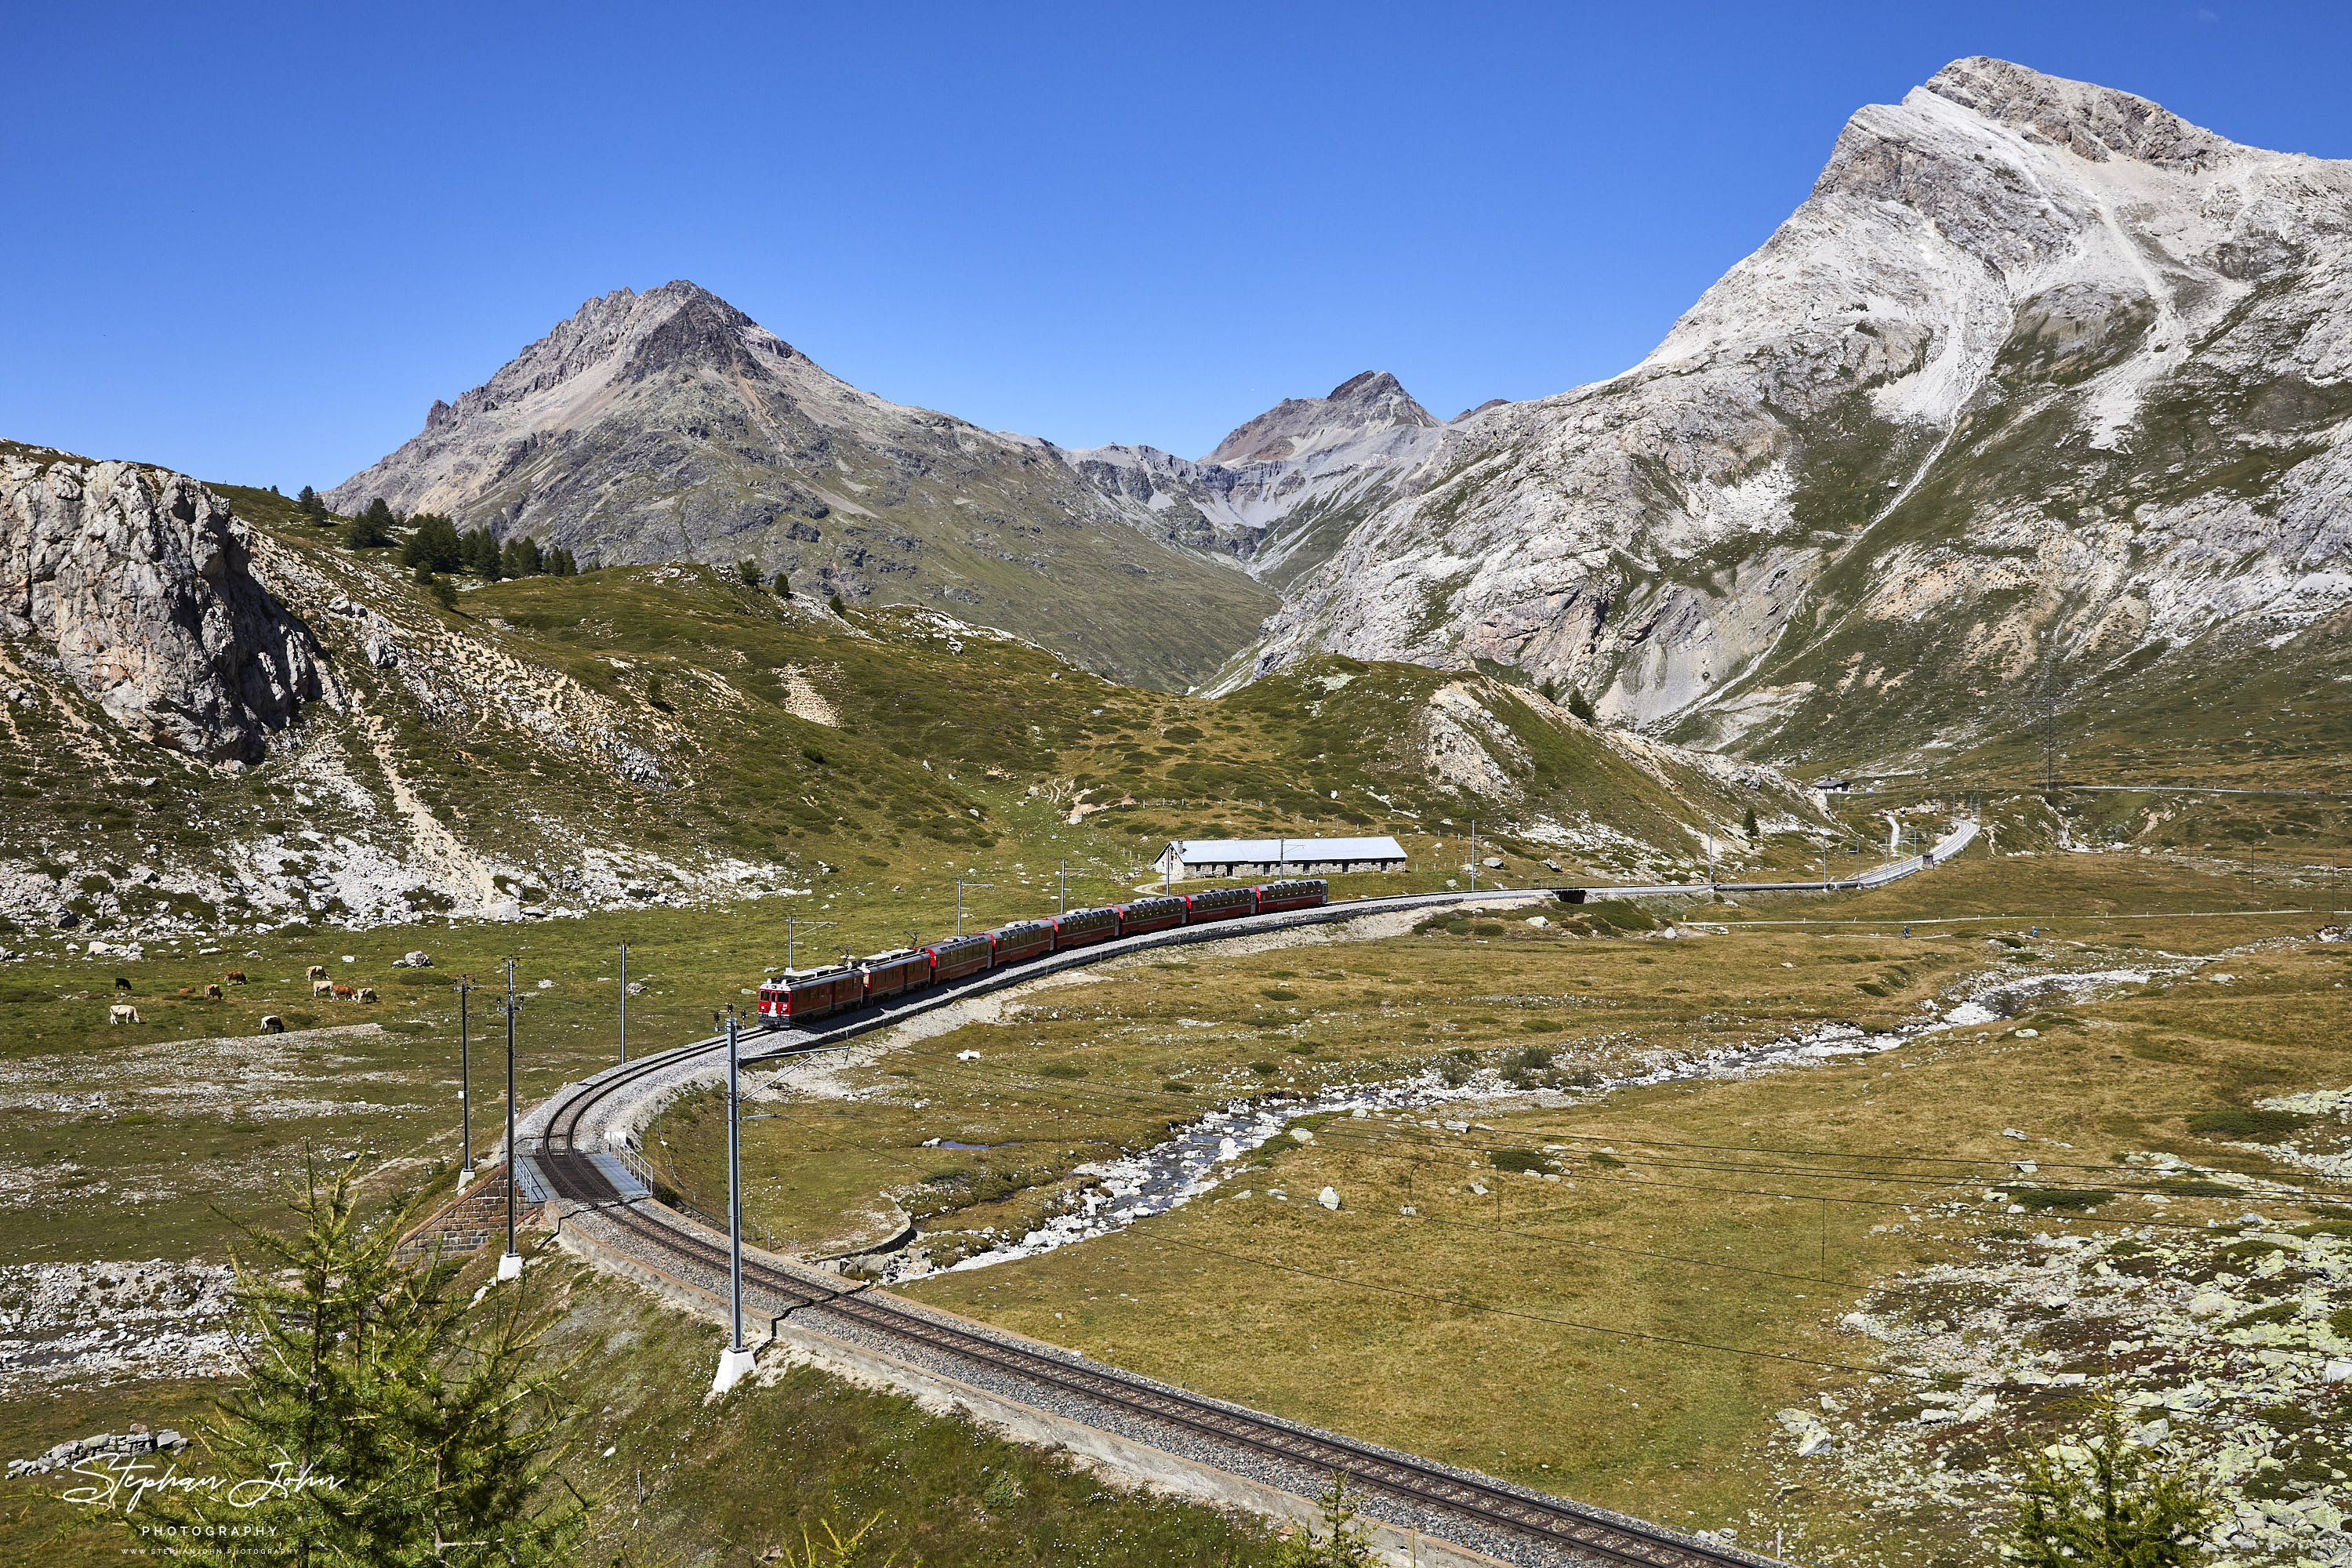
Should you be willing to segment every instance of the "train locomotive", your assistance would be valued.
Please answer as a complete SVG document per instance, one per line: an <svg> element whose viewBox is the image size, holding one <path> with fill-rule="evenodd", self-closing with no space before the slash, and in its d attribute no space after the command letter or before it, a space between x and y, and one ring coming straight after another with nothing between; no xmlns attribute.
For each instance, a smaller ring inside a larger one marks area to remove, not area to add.
<svg viewBox="0 0 2352 1568"><path fill-rule="evenodd" d="M1026 920L916 948L887 952L815 969L791 971L768 977L758 991L758 1016L766 1028L805 1023L861 1005L1083 945L1148 932L1265 913L1317 908L1328 902L1328 882L1316 878L1171 894Z"/></svg>

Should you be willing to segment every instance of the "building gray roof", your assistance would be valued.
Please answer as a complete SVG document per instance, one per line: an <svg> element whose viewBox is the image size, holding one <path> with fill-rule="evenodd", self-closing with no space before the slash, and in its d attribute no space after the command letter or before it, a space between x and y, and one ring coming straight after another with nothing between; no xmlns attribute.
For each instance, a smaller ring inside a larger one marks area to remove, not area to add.
<svg viewBox="0 0 2352 1568"><path fill-rule="evenodd" d="M1393 837L1362 837L1218 840L1173 840L1171 845L1180 849L1183 863L1278 863L1286 859L1298 861L1349 861L1405 858L1405 851Z"/></svg>

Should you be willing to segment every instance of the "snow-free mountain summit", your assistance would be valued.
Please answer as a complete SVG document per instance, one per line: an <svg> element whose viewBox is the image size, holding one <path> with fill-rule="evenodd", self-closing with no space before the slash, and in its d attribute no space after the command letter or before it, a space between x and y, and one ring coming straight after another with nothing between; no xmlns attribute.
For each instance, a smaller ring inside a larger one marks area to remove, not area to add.
<svg viewBox="0 0 2352 1568"><path fill-rule="evenodd" d="M624 289L591 300L480 385L431 408L421 434L329 493L330 504L353 511L379 495L401 511L430 510L568 548L593 563L751 561L765 577L782 570L801 588L856 604L921 603L1013 631L1118 679L1188 685L1248 639L1276 600L1242 571L1129 525L1129 507L1085 480L1049 442L983 430L950 416L891 403L841 382L730 304L690 282L675 281L642 294Z"/></svg>

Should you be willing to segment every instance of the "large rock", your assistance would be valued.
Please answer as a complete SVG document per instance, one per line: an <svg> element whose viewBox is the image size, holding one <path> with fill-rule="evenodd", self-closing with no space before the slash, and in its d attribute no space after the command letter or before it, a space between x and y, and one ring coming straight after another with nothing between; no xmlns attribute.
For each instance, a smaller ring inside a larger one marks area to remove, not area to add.
<svg viewBox="0 0 2352 1568"><path fill-rule="evenodd" d="M301 703L321 695L318 649L307 629L248 574L250 535L225 501L186 476L123 461L83 462L48 454L12 451L0 458L0 637L47 644L63 673L127 730L157 743L210 762L258 761L268 731L292 722Z"/></svg>

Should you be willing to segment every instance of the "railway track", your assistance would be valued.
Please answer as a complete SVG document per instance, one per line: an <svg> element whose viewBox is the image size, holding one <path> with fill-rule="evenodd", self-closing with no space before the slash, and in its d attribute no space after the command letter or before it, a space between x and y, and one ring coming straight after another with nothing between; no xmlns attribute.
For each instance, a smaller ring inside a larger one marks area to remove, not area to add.
<svg viewBox="0 0 2352 1568"><path fill-rule="evenodd" d="M1527 1491L1420 1458L1230 1405L1060 1352L1013 1342L864 1289L845 1289L747 1253L742 1269L746 1289L781 1306L774 1318L803 1313L918 1357L971 1368L1213 1447L1296 1467L1305 1477L1336 1472L1404 1510L1456 1526L1430 1531L1479 1550L1529 1546L1559 1561L1670 1568L1768 1568L1776 1561L1723 1543L1699 1541L1642 1521ZM698 1221L651 1199L625 1195L588 1144L585 1130L594 1111L624 1090L681 1070L725 1047L724 1037L713 1037L623 1065L560 1092L523 1156L539 1168L544 1189L564 1203L597 1211L595 1217L682 1276L726 1277L729 1260L725 1240ZM1552 898L1571 891L1618 895L1708 891L1703 885L1632 889L1534 889L1387 897L1154 933L1060 953L856 1014L825 1028L793 1032L754 1060L828 1049L936 1006L1056 972L1139 952L1475 899ZM1864 880L1713 885L1717 891L1871 887L1949 858L1974 835L1965 827L1929 853Z"/></svg>

